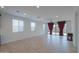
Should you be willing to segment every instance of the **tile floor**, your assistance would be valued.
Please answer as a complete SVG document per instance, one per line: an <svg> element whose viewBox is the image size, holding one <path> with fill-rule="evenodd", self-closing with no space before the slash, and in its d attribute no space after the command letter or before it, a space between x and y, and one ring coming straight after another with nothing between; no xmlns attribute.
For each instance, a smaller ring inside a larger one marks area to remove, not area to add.
<svg viewBox="0 0 79 59"><path fill-rule="evenodd" d="M74 48L73 43L72 41L67 41L67 37L65 36L61 37L57 35L43 35L39 36L30 38L17 41L6 44L0 46L0 52L3 53L76 53L76 49Z"/></svg>

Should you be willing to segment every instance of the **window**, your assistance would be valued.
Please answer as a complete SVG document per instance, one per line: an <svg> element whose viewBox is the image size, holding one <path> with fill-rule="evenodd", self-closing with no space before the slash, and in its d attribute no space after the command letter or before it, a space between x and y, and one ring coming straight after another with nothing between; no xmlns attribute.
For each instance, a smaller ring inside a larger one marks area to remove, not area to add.
<svg viewBox="0 0 79 59"><path fill-rule="evenodd" d="M45 30L45 24L43 24L43 30Z"/></svg>
<svg viewBox="0 0 79 59"><path fill-rule="evenodd" d="M54 24L53 29L53 34L55 34L59 35L59 28L58 24ZM66 23L63 30L63 34L66 35Z"/></svg>
<svg viewBox="0 0 79 59"><path fill-rule="evenodd" d="M23 32L24 30L24 23L21 19L19 22L18 28L19 32Z"/></svg>
<svg viewBox="0 0 79 59"><path fill-rule="evenodd" d="M34 22L31 22L31 31L35 31L35 26L36 26Z"/></svg>
<svg viewBox="0 0 79 59"><path fill-rule="evenodd" d="M23 32L24 30L24 24L23 20L19 20L13 19L12 22L12 31L15 32Z"/></svg>
<svg viewBox="0 0 79 59"><path fill-rule="evenodd" d="M58 24L54 24L53 29L53 34L55 34L59 35L59 31Z"/></svg>

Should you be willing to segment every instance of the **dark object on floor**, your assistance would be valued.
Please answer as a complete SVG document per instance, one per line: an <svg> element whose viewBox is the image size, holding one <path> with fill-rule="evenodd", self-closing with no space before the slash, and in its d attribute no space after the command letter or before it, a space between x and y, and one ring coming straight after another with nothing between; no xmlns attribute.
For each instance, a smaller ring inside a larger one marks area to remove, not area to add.
<svg viewBox="0 0 79 59"><path fill-rule="evenodd" d="M73 34L71 33L67 33L67 40L69 41L73 41Z"/></svg>
<svg viewBox="0 0 79 59"><path fill-rule="evenodd" d="M0 15L1 17L1 13Z"/></svg>

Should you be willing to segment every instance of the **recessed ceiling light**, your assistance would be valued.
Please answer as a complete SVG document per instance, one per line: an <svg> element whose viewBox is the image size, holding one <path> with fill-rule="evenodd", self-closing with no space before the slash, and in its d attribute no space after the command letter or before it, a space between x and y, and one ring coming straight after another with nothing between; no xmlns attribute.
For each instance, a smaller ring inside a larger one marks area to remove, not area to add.
<svg viewBox="0 0 79 59"><path fill-rule="evenodd" d="M1 8L4 8L4 6L1 6Z"/></svg>
<svg viewBox="0 0 79 59"><path fill-rule="evenodd" d="M23 14L26 15L26 13Z"/></svg>
<svg viewBox="0 0 79 59"><path fill-rule="evenodd" d="M58 17L60 16L55 16Z"/></svg>
<svg viewBox="0 0 79 59"><path fill-rule="evenodd" d="M36 6L38 8L41 6Z"/></svg>

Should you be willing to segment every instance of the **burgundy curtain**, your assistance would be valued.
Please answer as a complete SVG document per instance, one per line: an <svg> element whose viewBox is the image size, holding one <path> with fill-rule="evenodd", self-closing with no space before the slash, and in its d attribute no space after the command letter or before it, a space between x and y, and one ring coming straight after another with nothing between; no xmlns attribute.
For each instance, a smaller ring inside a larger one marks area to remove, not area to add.
<svg viewBox="0 0 79 59"><path fill-rule="evenodd" d="M48 26L50 33L51 36L52 34L52 32L54 23L50 22L49 24L48 22Z"/></svg>
<svg viewBox="0 0 79 59"><path fill-rule="evenodd" d="M60 21L62 22L58 22L59 31L59 35L62 36L63 36L63 31L65 23L65 21Z"/></svg>

